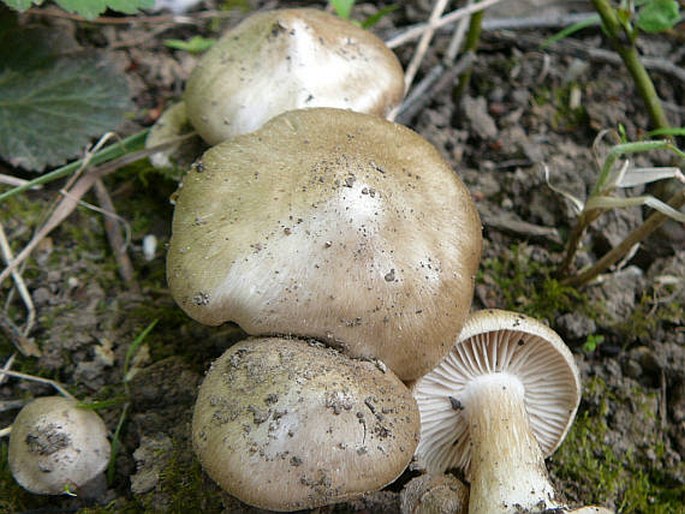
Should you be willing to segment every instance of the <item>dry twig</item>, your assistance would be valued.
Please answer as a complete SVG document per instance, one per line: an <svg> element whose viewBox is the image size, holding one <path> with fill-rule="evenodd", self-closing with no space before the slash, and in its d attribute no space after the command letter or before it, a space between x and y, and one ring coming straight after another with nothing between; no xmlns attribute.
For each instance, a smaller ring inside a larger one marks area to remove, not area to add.
<svg viewBox="0 0 685 514"><path fill-rule="evenodd" d="M114 206L106 187L101 179L95 180L95 193L104 214L104 224L108 239L118 266L119 273L124 282L131 291L135 292L139 292L140 288L134 277L134 272L132 264L127 252L127 244L115 220L120 218L117 214Z"/></svg>
<svg viewBox="0 0 685 514"><path fill-rule="evenodd" d="M496 4L503 0L483 0L475 4L455 10L440 18L432 25L427 23L415 25L386 41L386 45L390 48L395 48L416 39L420 38L425 31L429 30L434 31L440 28L451 24L476 12L483 10Z"/></svg>
<svg viewBox="0 0 685 514"><path fill-rule="evenodd" d="M437 0L429 18L427 26L422 34L414 54L405 71L405 91L408 91L411 85L423 59L429 47L431 41L436 29L436 24L447 6L448 0Z"/></svg>

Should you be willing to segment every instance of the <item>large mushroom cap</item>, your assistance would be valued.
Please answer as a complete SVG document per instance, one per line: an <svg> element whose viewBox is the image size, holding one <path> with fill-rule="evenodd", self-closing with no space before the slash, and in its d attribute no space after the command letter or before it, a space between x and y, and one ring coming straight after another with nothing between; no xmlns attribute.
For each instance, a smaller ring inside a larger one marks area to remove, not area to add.
<svg viewBox="0 0 685 514"><path fill-rule="evenodd" d="M264 509L287 511L309 508L344 501L381 488L399 476L409 463L418 440L419 418L415 402L406 386L389 370L384 371L371 362L350 359L333 349L300 340L280 338L248 339L233 346L213 363L201 386L193 417L193 445L204 469L223 489L247 503Z"/></svg>
<svg viewBox="0 0 685 514"><path fill-rule="evenodd" d="M418 466L432 473L440 473L453 467L468 473L471 457L471 449L467 418L470 409L478 409L479 405L470 405L468 389L473 382L487 376L509 376L521 386L530 426L544 456L549 456L561 444L575 416L581 397L579 373L570 350L553 330L535 319L517 313L499 310L484 310L470 315L453 348L437 367L414 384L413 391L421 413L421 440L416 455Z"/></svg>
<svg viewBox="0 0 685 514"><path fill-rule="evenodd" d="M397 57L375 35L331 14L313 9L282 9L254 14L228 32L207 52L189 78L185 95L188 115L199 134L211 145L239 134L255 130L269 119L285 111L308 107L337 107L385 117L404 97L403 71Z"/></svg>
<svg viewBox="0 0 685 514"><path fill-rule="evenodd" d="M184 179L177 196L166 272L173 297L192 318L211 326L234 320L249 334L289 334L318 339L345 349L350 355L382 359L402 380L414 379L433 368L446 353L469 311L481 248L481 224L468 190L432 145L411 130L376 117L343 110L322 108L288 112L274 119L258 131L235 138L210 149Z"/></svg>
<svg viewBox="0 0 685 514"><path fill-rule="evenodd" d="M21 410L14 421L10 436L8 462L15 480L23 487L33 493L54 495L76 490L96 477L105 470L108 464L111 449L107 436L107 429L101 418L91 410L79 408L75 400L60 397L44 397L33 400Z"/></svg>

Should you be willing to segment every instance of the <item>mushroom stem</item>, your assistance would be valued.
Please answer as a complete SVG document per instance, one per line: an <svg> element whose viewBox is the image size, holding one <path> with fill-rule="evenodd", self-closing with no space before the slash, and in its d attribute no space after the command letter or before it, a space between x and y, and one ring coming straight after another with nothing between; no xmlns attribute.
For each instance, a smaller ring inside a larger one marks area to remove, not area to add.
<svg viewBox="0 0 685 514"><path fill-rule="evenodd" d="M519 379L508 373L499 372L481 376L467 386L463 400L472 444L472 457L469 475L471 486L469 509L470 514L488 513L539 512L560 506L554 499L555 493L549 481L542 451L532 431L524 401L524 386Z"/></svg>

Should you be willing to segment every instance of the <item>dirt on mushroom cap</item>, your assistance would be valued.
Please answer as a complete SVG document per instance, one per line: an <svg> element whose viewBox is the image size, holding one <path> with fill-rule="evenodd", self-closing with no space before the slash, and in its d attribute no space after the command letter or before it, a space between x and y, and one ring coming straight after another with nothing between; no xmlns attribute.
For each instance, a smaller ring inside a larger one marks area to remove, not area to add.
<svg viewBox="0 0 685 514"><path fill-rule="evenodd" d="M250 334L290 334L318 339L345 349L350 355L379 358L404 380L414 379L431 369L444 356L469 311L481 248L481 224L467 188L431 144L407 128L371 116L335 109L291 111L272 120L262 130L230 140L211 149L185 178L177 196L167 268L168 281L174 298L190 316L207 325L235 321Z"/></svg>
<svg viewBox="0 0 685 514"><path fill-rule="evenodd" d="M24 407L17 416L13 425L10 440L8 459L14 478L26 489L37 494L62 494L67 490L76 490L106 470L111 450L107 435L107 429L103 421L94 411L80 408L74 400L61 397L49 396L35 399Z"/></svg>
<svg viewBox="0 0 685 514"><path fill-rule="evenodd" d="M284 511L315 507L346 500L379 489L399 476L408 464L418 441L419 420L417 407L407 388L389 371L384 371L371 362L351 359L321 344L282 338L248 339L233 346L213 364L201 387L193 420L193 439L194 447L207 473L228 492L245 502L262 508Z"/></svg>

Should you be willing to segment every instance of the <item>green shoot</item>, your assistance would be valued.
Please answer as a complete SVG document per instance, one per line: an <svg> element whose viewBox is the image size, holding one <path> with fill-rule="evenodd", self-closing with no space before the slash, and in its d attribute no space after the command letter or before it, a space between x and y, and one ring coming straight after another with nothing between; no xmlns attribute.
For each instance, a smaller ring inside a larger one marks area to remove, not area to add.
<svg viewBox="0 0 685 514"><path fill-rule="evenodd" d="M581 348L586 353L593 353L604 341L604 336L599 334L591 334L587 336L587 337Z"/></svg>
<svg viewBox="0 0 685 514"><path fill-rule="evenodd" d="M187 40L171 39L164 40L165 47L188 52L192 54L198 54L206 51L213 46L216 41L215 39L207 38L196 35Z"/></svg>
<svg viewBox="0 0 685 514"><path fill-rule="evenodd" d="M351 19L352 10L356 2L355 0L329 0L329 6L337 16L342 19L351 21L357 25L364 29L369 29L378 23L381 19L399 8L398 4L393 4L381 8L375 13L369 16L364 20L360 22Z"/></svg>
<svg viewBox="0 0 685 514"><path fill-rule="evenodd" d="M144 328L133 341L127 350L124 361L123 372L123 381L126 397L130 397L128 383L132 377L131 364L136 354L147 337L157 324L159 320L155 319ZM111 448L111 454L107 472L108 483L112 484L116 470L115 464L119 449L121 445L120 439L120 435L127 417L130 405L130 401L126 401L123 406L117 425L112 437Z"/></svg>
<svg viewBox="0 0 685 514"><path fill-rule="evenodd" d="M541 44L541 48L544 49L586 28L593 26L599 26L601 22L599 15L595 15L571 25L565 28L548 38Z"/></svg>
<svg viewBox="0 0 685 514"><path fill-rule="evenodd" d="M342 19L349 20L351 16L351 12L353 7L355 3L355 0L330 0L329 3L336 15Z"/></svg>
<svg viewBox="0 0 685 514"><path fill-rule="evenodd" d="M125 358L123 371L124 375L124 384L128 383L132 377L130 366L133 359L140 347L147 337L157 324L159 320L155 319L136 337L129 347L126 353Z"/></svg>
<svg viewBox="0 0 685 514"><path fill-rule="evenodd" d="M619 197L614 194L618 189L624 189L665 179L675 179L685 184L685 177L678 167L653 167L643 168L635 167L629 157L636 154L660 150L670 151L680 159L685 159L685 153L668 140L652 140L633 142L623 142L613 145L604 156L599 156L602 140L609 132L605 131L599 135L595 143L598 173L597 179L587 199L584 201L551 185L549 179L549 170L545 169L547 182L550 188L561 194L571 202L579 212L578 219L569 236L564 259L559 270L559 276L565 277L564 284L571 285L583 284L614 263L620 258L633 246L645 238L669 218L685 224L685 214L678 210L685 198L685 188L676 194L668 204L650 195L645 195L634 197ZM614 249L601 259L594 266L574 277L569 276L580 242L587 228L604 212L611 209L631 206L648 206L656 212ZM620 140L615 133L614 138Z"/></svg>
<svg viewBox="0 0 685 514"><path fill-rule="evenodd" d="M374 26L384 17L388 15L393 12L399 8L399 4L392 4L379 9L376 13L371 15L364 20L360 24L361 28L368 29Z"/></svg>

